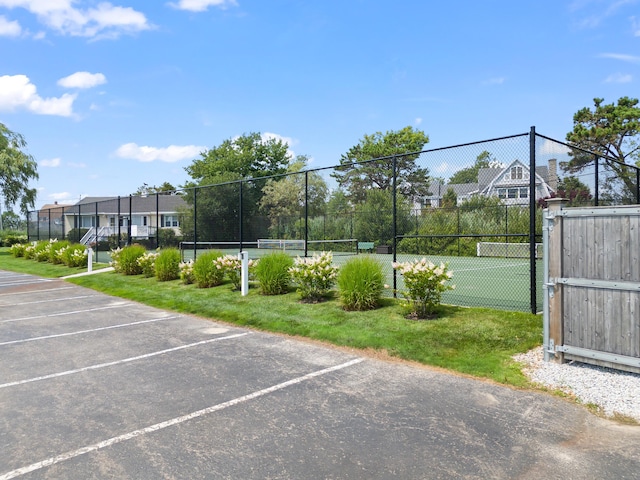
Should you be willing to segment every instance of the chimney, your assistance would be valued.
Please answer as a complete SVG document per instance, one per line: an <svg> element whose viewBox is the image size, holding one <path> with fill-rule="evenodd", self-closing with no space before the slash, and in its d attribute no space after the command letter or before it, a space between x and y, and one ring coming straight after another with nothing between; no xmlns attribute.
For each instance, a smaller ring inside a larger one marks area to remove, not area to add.
<svg viewBox="0 0 640 480"><path fill-rule="evenodd" d="M58 205L58 201L54 201L54 205Z"/></svg>
<svg viewBox="0 0 640 480"><path fill-rule="evenodd" d="M548 171L549 169L548 178L548 183L551 188L553 192L557 192L558 186L557 163L557 159L550 159L548 162Z"/></svg>

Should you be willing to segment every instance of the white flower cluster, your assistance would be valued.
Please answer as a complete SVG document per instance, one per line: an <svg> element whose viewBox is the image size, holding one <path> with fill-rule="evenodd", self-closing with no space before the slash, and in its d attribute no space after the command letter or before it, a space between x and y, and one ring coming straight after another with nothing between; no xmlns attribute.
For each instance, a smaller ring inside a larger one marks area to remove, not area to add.
<svg viewBox="0 0 640 480"><path fill-rule="evenodd" d="M234 288L237 290L241 290L241 260L235 255L226 255L216 258L213 262L215 266L218 270L222 270L232 283ZM248 264L250 270L254 268L258 261L249 259Z"/></svg>
<svg viewBox="0 0 640 480"><path fill-rule="evenodd" d="M334 284L337 277L338 267L333 264L333 257L332 252L323 252L306 258L297 257L294 262L294 266L289 269L289 273L291 274L294 281L299 286L298 291L301 295L302 299L309 300L318 300L327 294Z"/></svg>
<svg viewBox="0 0 640 480"><path fill-rule="evenodd" d="M443 292L454 289L456 287L447 283L453 277L453 273L448 269L448 265L443 263L436 265L425 258L411 262L393 262L391 266L402 274L406 291L402 292L409 305L412 314L415 314L419 319L433 314L441 301L441 296Z"/></svg>
<svg viewBox="0 0 640 480"><path fill-rule="evenodd" d="M192 284L194 283L195 279L193 270L194 266L193 260L190 260L186 262L182 262L179 264L180 272L180 278L185 285Z"/></svg>
<svg viewBox="0 0 640 480"><path fill-rule="evenodd" d="M120 255L123 249L124 248L118 247L110 250L110 255L111 259L109 263L110 266L114 268L114 271L119 272L121 272L121 268L119 260L120 259Z"/></svg>
<svg viewBox="0 0 640 480"><path fill-rule="evenodd" d="M159 253L147 252L136 259L138 265L142 268L142 272L145 277L153 277L155 274L155 262L159 254Z"/></svg>

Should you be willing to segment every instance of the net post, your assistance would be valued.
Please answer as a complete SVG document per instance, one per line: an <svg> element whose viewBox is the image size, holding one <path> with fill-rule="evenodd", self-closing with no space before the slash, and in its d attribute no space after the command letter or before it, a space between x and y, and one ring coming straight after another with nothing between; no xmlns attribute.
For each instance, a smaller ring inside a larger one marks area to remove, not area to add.
<svg viewBox="0 0 640 480"><path fill-rule="evenodd" d="M529 175L530 179L529 190L530 209L529 235L530 277L530 303L531 311L534 315L537 311L537 299L536 258L535 253L536 247L535 243L536 213L536 183L535 179L536 175L536 133L535 126L531 126L529 138L530 156L530 170Z"/></svg>
<svg viewBox="0 0 640 480"><path fill-rule="evenodd" d="M241 295L244 296L248 295L248 291L249 287L248 285L249 273L248 268L249 256L247 251L241 251L238 255L238 257L241 262Z"/></svg>

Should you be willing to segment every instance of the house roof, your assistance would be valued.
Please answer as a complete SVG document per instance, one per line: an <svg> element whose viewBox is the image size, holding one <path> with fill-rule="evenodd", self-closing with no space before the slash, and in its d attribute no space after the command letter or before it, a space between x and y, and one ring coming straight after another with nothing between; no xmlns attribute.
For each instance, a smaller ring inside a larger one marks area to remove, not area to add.
<svg viewBox="0 0 640 480"><path fill-rule="evenodd" d="M140 196L112 197L86 197L82 199L74 205L65 209L65 214L95 214L97 204L97 214L114 214L127 215L131 209L131 214L150 214L158 212L163 213L174 213L187 204L182 197L178 195L151 195L144 197Z"/></svg>

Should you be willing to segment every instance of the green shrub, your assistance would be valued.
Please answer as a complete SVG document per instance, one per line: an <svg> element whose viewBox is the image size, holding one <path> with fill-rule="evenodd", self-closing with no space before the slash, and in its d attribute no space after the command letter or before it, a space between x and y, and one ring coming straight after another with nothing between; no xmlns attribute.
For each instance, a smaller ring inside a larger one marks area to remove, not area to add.
<svg viewBox="0 0 640 480"><path fill-rule="evenodd" d="M15 244L22 244L28 241L26 234L14 233L4 233L2 236L2 246L10 247Z"/></svg>
<svg viewBox="0 0 640 480"><path fill-rule="evenodd" d="M158 235L159 245L163 248L177 247L179 245L180 239L176 234L174 230L170 228L162 228L158 230Z"/></svg>
<svg viewBox="0 0 640 480"><path fill-rule="evenodd" d="M294 264L290 270L293 280L298 286L298 291L303 301L319 301L326 296L334 284L337 276L338 267L333 265L333 256L332 252L324 252L305 258L297 257Z"/></svg>
<svg viewBox="0 0 640 480"><path fill-rule="evenodd" d="M194 261L190 260L186 262L181 262L179 266L180 270L180 278L185 285L194 284L195 280L193 272Z"/></svg>
<svg viewBox="0 0 640 480"><path fill-rule="evenodd" d="M290 256L283 252L273 252L261 258L255 268L255 274L263 295L275 295L288 293L289 285L291 281L291 274L289 270L293 265L294 261Z"/></svg>
<svg viewBox="0 0 640 480"><path fill-rule="evenodd" d="M54 264L63 264L64 262L62 255L64 251L70 244L70 242L66 240L61 241L57 241L52 244L49 259L50 262Z"/></svg>
<svg viewBox="0 0 640 480"><path fill-rule="evenodd" d="M337 280L340 300L342 305L345 310L370 310L376 308L379 304L382 292L384 288L382 267L380 263L372 258L367 256L352 258L340 268Z"/></svg>
<svg viewBox="0 0 640 480"><path fill-rule="evenodd" d="M16 243L10 246L10 254L14 257L18 258L20 257L24 257L25 253L25 249L28 245L24 243Z"/></svg>
<svg viewBox="0 0 640 480"><path fill-rule="evenodd" d="M119 253L117 261L118 267L116 270L126 275L138 275L142 273L142 268L138 262L138 258L142 257L146 253L146 249L139 245L131 245L123 248Z"/></svg>
<svg viewBox="0 0 640 480"><path fill-rule="evenodd" d="M33 259L35 258L36 248L38 244L37 240L32 242L26 245L24 249L23 256L26 259Z"/></svg>
<svg viewBox="0 0 640 480"><path fill-rule="evenodd" d="M442 293L448 290L452 290L454 286L447 283L452 277L452 272L448 270L448 265L443 263L438 266L430 262L424 258L421 260L415 260L411 262L396 262L392 264L394 269L400 272L403 277L405 289L402 293L406 300L409 314L417 318L428 318L436 313L441 301Z"/></svg>
<svg viewBox="0 0 640 480"><path fill-rule="evenodd" d="M56 240L40 240L35 247L34 256L35 260L39 262L48 262L50 258L51 249L52 245Z"/></svg>
<svg viewBox="0 0 640 480"><path fill-rule="evenodd" d="M155 276L155 263L159 253L151 252L145 252L143 255L137 258L137 262L140 266L142 271L143 276L150 278Z"/></svg>
<svg viewBox="0 0 640 480"><path fill-rule="evenodd" d="M159 251L155 261L155 270L156 278L160 281L169 281L177 279L180 277L180 259L181 261L180 252L174 248L168 248Z"/></svg>
<svg viewBox="0 0 640 480"><path fill-rule="evenodd" d="M69 267L86 267L88 260L87 247L81 244L72 244L63 249L62 257L63 263Z"/></svg>
<svg viewBox="0 0 640 480"><path fill-rule="evenodd" d="M196 283L199 288L208 288L219 285L222 283L224 275L224 271L217 268L214 262L216 259L223 256L222 252L215 250L211 250L198 256L193 267L193 275Z"/></svg>

